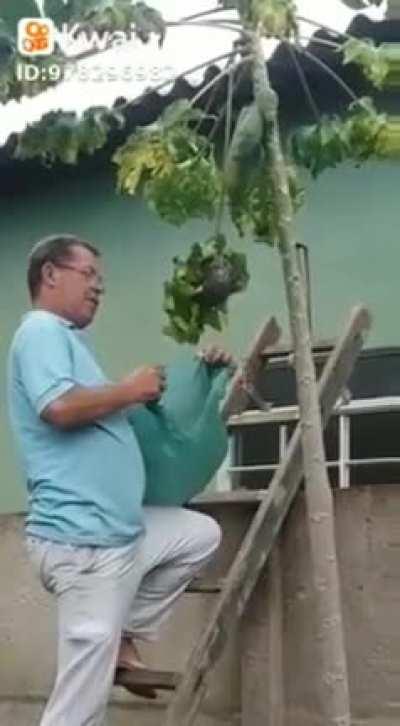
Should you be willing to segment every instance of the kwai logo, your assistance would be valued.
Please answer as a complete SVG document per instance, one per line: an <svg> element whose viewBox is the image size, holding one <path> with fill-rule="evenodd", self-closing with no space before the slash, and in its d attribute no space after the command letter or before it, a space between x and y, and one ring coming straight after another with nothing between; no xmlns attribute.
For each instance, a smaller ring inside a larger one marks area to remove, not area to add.
<svg viewBox="0 0 400 726"><path fill-rule="evenodd" d="M52 19L48 18L21 18L18 24L18 36L17 40L19 53L24 56L34 56L49 55L53 53L55 44L56 30Z"/></svg>
<svg viewBox="0 0 400 726"><path fill-rule="evenodd" d="M23 56L50 55L54 52L56 44L64 54L69 55L89 51L103 51L109 48L120 46L135 38L135 27L133 23L127 31L103 31L91 30L87 24L77 23L71 24L63 23L60 29L56 28L51 18L21 18L18 24L18 50Z"/></svg>

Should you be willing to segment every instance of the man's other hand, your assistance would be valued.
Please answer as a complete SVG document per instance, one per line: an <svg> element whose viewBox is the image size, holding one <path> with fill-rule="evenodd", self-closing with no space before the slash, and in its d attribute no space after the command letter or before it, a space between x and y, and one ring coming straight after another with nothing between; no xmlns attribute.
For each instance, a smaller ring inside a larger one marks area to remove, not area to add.
<svg viewBox="0 0 400 726"><path fill-rule="evenodd" d="M210 365L221 366L229 366L234 364L233 358L232 354L217 346L207 346L201 349L197 352L197 356L204 361Z"/></svg>

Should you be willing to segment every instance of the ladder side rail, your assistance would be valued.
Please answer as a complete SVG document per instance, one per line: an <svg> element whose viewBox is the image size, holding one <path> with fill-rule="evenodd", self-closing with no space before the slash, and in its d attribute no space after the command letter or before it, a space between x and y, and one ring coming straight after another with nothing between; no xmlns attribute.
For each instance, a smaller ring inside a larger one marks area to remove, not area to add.
<svg viewBox="0 0 400 726"><path fill-rule="evenodd" d="M279 339L281 334L281 330L275 318L271 317L258 332L254 339L250 345L246 356L242 365L238 367L229 385L227 393L221 407L221 416L225 422L231 415L240 413L244 411L249 401L249 395L240 383L244 377L248 382L255 380L260 369L266 365L266 350L275 346Z"/></svg>

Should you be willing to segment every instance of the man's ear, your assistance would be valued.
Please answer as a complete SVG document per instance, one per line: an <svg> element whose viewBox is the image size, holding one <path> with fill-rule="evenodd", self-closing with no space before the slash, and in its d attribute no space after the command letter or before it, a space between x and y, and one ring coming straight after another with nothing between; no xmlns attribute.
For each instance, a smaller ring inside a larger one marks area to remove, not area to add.
<svg viewBox="0 0 400 726"><path fill-rule="evenodd" d="M56 283L56 270L52 262L46 262L42 267L41 271L42 281L44 284L50 287L54 287Z"/></svg>

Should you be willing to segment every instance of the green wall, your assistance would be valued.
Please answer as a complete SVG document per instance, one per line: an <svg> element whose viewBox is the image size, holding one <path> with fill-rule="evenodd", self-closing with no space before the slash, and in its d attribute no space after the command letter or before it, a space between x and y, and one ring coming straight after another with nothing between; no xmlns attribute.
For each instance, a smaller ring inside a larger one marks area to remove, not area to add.
<svg viewBox="0 0 400 726"><path fill-rule="evenodd" d="M8 345L20 317L28 305L25 283L26 256L33 242L45 234L61 231L73 232L97 243L104 255L107 281L107 295L93 332L100 359L109 375L117 377L127 372L140 363L170 361L181 353L180 348L160 334L163 316L161 311L162 281L170 273L172 256L183 252L190 243L207 235L207 226L199 223L177 230L163 224L139 202L114 195L110 175L96 174L80 181L64 180L46 190L0 200L0 306L1 314L0 367L2 379L0 402L0 455L1 465L0 512L16 511L24 507L24 490L6 421L5 400L5 364ZM309 245L311 261L313 304L318 337L331 337L338 332L351 305L361 301L370 307L375 318L370 345L397 345L399 340L397 327L400 224L400 166L395 163L369 164L361 170L345 169L327 173L309 187L306 207L298 217L298 238ZM286 316L277 253L261 246L238 241L232 234L233 241L242 249L248 250L252 279L248 293L231 299L229 327L222 337L212 333L204 339L208 341L224 341L238 356L244 351L249 339L268 314L275 313L286 329Z"/></svg>

